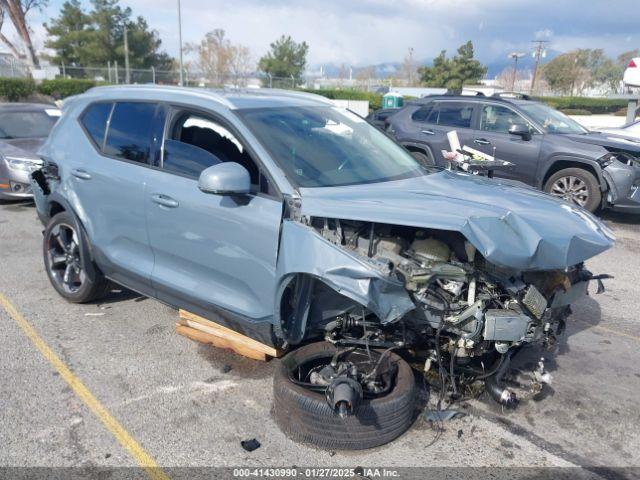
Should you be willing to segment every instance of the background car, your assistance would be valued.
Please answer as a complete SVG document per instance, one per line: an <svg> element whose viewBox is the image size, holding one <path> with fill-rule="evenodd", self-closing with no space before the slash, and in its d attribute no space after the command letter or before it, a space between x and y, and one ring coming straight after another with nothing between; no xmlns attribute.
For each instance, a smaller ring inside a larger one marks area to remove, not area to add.
<svg viewBox="0 0 640 480"><path fill-rule="evenodd" d="M626 86L633 87L640 87L640 57L636 57L631 59L624 73L623 77L623 81Z"/></svg>
<svg viewBox="0 0 640 480"><path fill-rule="evenodd" d="M453 130L457 132L460 143L514 164L513 168L497 170L494 175L520 181L592 211L605 207L640 211L640 145L588 130L562 113L542 103L532 101L526 96L515 97L442 95L428 97L412 102L389 119L388 131L422 163L443 166L448 165L441 153L450 149L447 133Z"/></svg>
<svg viewBox="0 0 640 480"><path fill-rule="evenodd" d="M640 141L640 120L636 120L621 127L615 128L598 129L598 131L626 137L628 139L632 139Z"/></svg>
<svg viewBox="0 0 640 480"><path fill-rule="evenodd" d="M385 130L387 126L387 120L396 113L401 110L398 108L389 108L385 109L380 109L373 111L366 117L368 121L378 128Z"/></svg>
<svg viewBox="0 0 640 480"><path fill-rule="evenodd" d="M60 111L57 107L43 104L13 103L0 104L0 199L10 200L32 198L29 174L43 164L36 152L41 147L60 115Z"/></svg>

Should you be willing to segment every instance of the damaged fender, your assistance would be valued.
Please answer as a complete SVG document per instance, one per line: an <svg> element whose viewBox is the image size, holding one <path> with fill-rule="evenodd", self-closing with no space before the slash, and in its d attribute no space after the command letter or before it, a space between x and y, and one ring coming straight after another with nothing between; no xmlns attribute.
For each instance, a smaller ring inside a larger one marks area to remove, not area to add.
<svg viewBox="0 0 640 480"><path fill-rule="evenodd" d="M357 258L338 246L331 243L318 234L314 229L296 221L285 220L282 225L281 240L277 268L278 287L276 291L276 310L275 321L280 323L280 307L282 295L288 281L295 274L307 274L323 282L341 294L364 306L378 317L383 324L396 320L415 307L402 282L389 277L377 268L373 260L369 263L364 259ZM298 325L295 330L304 332L304 325ZM306 322L306 318L298 318L298 322Z"/></svg>

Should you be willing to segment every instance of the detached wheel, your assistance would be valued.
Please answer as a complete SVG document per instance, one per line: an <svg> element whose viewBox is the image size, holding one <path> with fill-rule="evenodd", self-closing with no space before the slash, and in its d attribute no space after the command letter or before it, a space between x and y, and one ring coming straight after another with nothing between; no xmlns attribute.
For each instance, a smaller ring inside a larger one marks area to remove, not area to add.
<svg viewBox="0 0 640 480"><path fill-rule="evenodd" d="M73 217L68 212L61 212L52 218L45 229L43 243L43 250L45 269L52 285L61 296L73 303L82 303L91 301L101 297L106 293L108 282L100 272L91 264L93 280L87 272L87 262L92 261L83 254L82 237L77 230L76 223Z"/></svg>
<svg viewBox="0 0 640 480"><path fill-rule="evenodd" d="M544 187L544 191L554 196L562 199L568 202L582 207L591 212L596 211L601 204L602 196L598 182L594 175L584 169L578 168L569 168L558 171L549 178Z"/></svg>
<svg viewBox="0 0 640 480"><path fill-rule="evenodd" d="M421 152L414 151L410 151L411 154L421 165L426 166L434 166L435 164L431 158L425 154Z"/></svg>
<svg viewBox="0 0 640 480"><path fill-rule="evenodd" d="M321 376L339 349L330 343L320 342L302 347L285 356L276 370L274 378L274 417L281 430L294 441L310 444L326 449L342 449L357 450L370 448L385 444L395 439L407 430L413 422L416 397L414 377L410 366L396 354L388 351L381 359L377 372L386 371L391 375L380 380L377 387L365 384L363 397L351 415L341 416L329 405L327 389L321 385L310 387L309 380L313 381L312 375ZM373 370L383 352L378 350L371 350L374 361L370 362L365 350L350 350L340 346L343 353L339 357L340 363L355 365L364 372Z"/></svg>

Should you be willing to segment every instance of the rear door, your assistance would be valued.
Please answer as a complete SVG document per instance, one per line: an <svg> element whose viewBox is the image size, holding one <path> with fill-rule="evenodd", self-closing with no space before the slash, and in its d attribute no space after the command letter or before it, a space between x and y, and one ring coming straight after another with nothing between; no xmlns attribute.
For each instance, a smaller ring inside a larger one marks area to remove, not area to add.
<svg viewBox="0 0 640 480"><path fill-rule="evenodd" d="M480 107L478 128L474 134L472 147L489 154L499 159L511 162L515 165L508 169L500 169L495 171L495 176L518 180L533 186L537 186L536 178L540 149L544 136L528 121L510 106L491 103L483 103ZM526 125L531 133L530 138L526 139L509 133L510 127L516 124Z"/></svg>
<svg viewBox="0 0 640 480"><path fill-rule="evenodd" d="M472 124L474 111L474 103L461 100L437 100L427 104L412 114L412 119L416 128L414 138L431 146L437 164L442 165L446 164L441 151L451 151L450 143L447 134L455 129L461 145L468 144L473 138Z"/></svg>
<svg viewBox="0 0 640 480"><path fill-rule="evenodd" d="M84 210L83 217L87 219L85 227L90 238L99 265L105 274L114 280L143 293L151 294L151 274L153 263L153 254L148 241L145 220L145 191L153 146L153 128L157 121L158 105L154 103L134 102L104 102L91 104L80 117L80 122L94 148L89 156L75 155L70 163L70 181L79 206Z"/></svg>

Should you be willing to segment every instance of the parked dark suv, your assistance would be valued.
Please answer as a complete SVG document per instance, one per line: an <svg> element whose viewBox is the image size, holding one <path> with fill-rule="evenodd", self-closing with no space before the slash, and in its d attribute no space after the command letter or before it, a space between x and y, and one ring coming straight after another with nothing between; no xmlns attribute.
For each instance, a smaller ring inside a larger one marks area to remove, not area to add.
<svg viewBox="0 0 640 480"><path fill-rule="evenodd" d="M450 149L446 133L452 130L457 132L460 143L513 163L514 167L496 173L496 175L520 181L593 211L603 207L640 211L640 144L615 135L589 131L562 113L544 104L532 101L527 96L469 96L443 95L426 97L412 102L389 119L387 130L420 161L427 164L446 165L441 151Z"/></svg>

